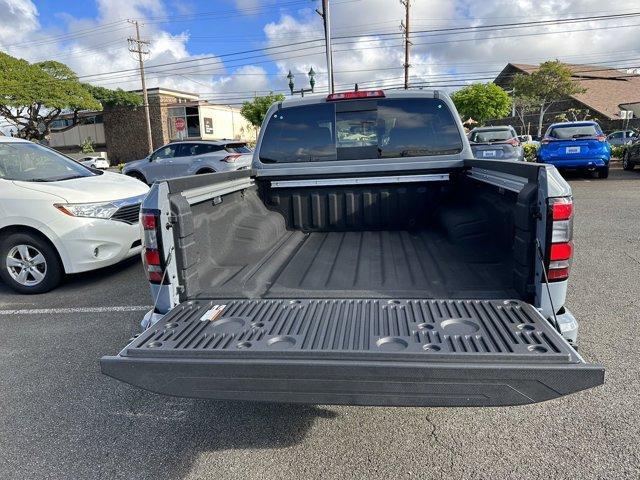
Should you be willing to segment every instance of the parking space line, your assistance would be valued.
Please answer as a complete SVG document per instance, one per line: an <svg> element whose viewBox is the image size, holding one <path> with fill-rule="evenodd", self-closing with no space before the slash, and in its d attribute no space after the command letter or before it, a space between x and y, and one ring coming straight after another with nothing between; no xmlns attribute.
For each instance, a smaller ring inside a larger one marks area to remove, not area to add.
<svg viewBox="0 0 640 480"><path fill-rule="evenodd" d="M33 309L24 309L0 310L0 315L20 315L43 314L62 314L85 313L96 313L119 312L145 311L154 308L150 305L130 305L128 306L115 306L93 307L61 308Z"/></svg>

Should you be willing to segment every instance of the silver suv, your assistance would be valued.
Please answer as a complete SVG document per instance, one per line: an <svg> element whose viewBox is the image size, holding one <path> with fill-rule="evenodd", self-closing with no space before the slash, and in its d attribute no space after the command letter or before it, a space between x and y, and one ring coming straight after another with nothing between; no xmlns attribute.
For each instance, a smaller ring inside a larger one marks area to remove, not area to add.
<svg viewBox="0 0 640 480"><path fill-rule="evenodd" d="M170 143L158 149L146 158L127 163L121 172L149 184L162 180L190 175L250 169L253 151L244 142L224 140L222 141L182 141Z"/></svg>
<svg viewBox="0 0 640 480"><path fill-rule="evenodd" d="M472 150L475 158L482 159L515 160L524 160L524 150L520 141L513 127L509 126L494 126L492 127L482 127L474 128L468 135Z"/></svg>

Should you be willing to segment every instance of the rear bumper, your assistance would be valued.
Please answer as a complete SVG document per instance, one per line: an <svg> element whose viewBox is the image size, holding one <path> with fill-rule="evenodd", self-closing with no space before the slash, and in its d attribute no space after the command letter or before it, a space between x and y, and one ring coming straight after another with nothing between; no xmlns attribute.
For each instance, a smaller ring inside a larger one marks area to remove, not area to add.
<svg viewBox="0 0 640 480"><path fill-rule="evenodd" d="M546 158L542 157L538 159L542 163L553 165L559 169L588 169L603 168L609 165L609 158L572 159L568 159Z"/></svg>
<svg viewBox="0 0 640 480"><path fill-rule="evenodd" d="M435 364L429 363L314 360L316 361L224 359L144 359L115 356L102 358L101 367L104 374L150 391L166 395L224 400L239 400L296 403L392 406L500 406L528 404L552 399L602 384L605 380L603 367L584 364L535 366L506 364L446 363Z"/></svg>

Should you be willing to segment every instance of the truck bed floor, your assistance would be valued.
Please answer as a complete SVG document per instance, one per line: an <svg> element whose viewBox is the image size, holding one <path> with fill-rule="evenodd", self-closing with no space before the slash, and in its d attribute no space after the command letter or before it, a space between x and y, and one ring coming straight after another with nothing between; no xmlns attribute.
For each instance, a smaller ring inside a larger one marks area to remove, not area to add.
<svg viewBox="0 0 640 480"><path fill-rule="evenodd" d="M444 234L436 230L418 230L414 231L362 231L302 233L298 231L290 232L257 262L243 264L241 251L237 255L237 259L228 259L228 265L215 267L201 279L202 298L219 298L232 296L250 298L410 298L517 298L511 286L511 267L504 252L500 253L485 239L457 245L449 241Z"/></svg>

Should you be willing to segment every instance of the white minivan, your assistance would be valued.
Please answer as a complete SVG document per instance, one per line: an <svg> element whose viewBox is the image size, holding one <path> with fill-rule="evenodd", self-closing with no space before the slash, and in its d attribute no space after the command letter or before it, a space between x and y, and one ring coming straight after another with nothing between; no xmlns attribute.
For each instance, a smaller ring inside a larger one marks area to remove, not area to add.
<svg viewBox="0 0 640 480"><path fill-rule="evenodd" d="M64 274L77 273L112 265L140 253L141 245L138 221L140 206L148 190L148 186L137 180L123 175L90 169L51 149L25 140L0 136L0 278L9 286L20 293L43 293L56 287Z"/></svg>

